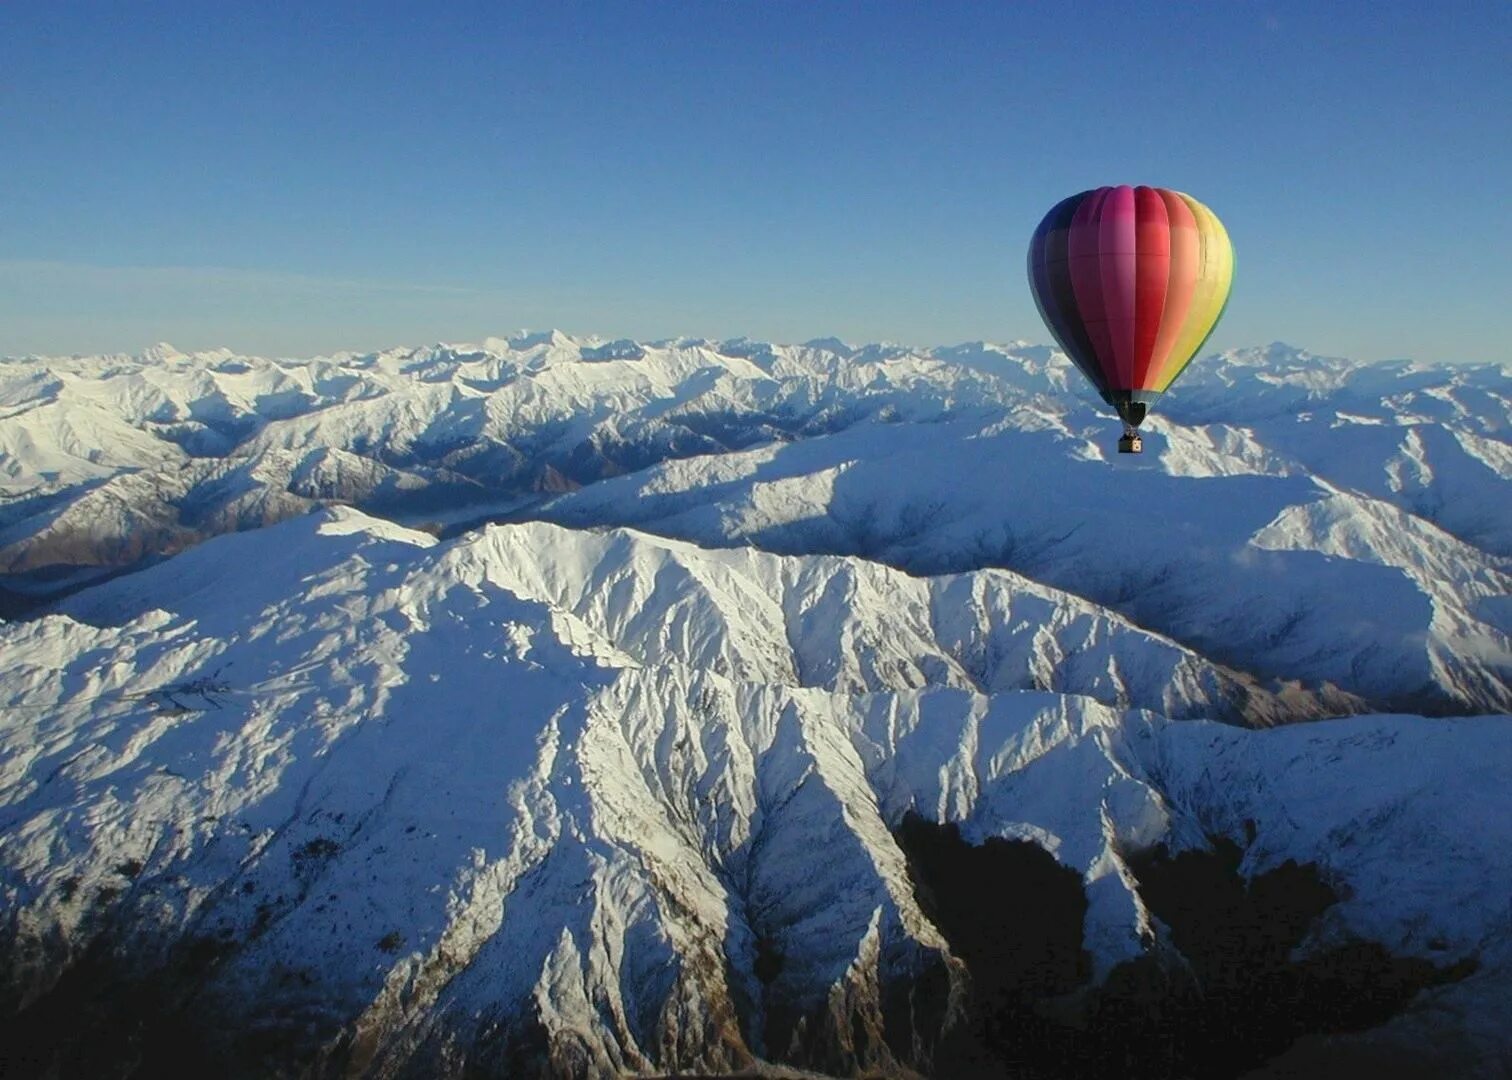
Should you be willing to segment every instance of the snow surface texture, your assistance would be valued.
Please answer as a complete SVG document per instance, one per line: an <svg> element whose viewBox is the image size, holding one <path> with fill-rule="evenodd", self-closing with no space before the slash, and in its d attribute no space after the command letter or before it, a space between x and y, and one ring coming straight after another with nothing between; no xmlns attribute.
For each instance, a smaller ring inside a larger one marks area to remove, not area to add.
<svg viewBox="0 0 1512 1080"><path fill-rule="evenodd" d="M1279 727L1283 721L1374 710L1507 711L1512 378L1504 367L1359 366L1276 347L1203 361L1162 404L1138 461L1107 453L1116 434L1052 350L1024 345L943 349L581 340L551 333L451 347L295 361L180 353L0 362L0 556L18 598L124 566L149 568L79 589L41 616L0 624L0 939L12 1005L43 999L102 942L144 972L191 947L215 959L192 978L195 1005L227 1030L280 1031L293 1061L323 1054L353 1075L552 1071L583 1076L801 1068L832 1074L929 1072L934 1044L963 1017L965 969L917 901L893 831L908 811L961 825L968 839L1027 838L1082 878L1086 942L1097 977L1171 940L1136 890L1126 853L1232 837L1251 876L1291 860L1316 861L1341 895L1304 949L1359 937L1438 964L1474 958L1472 976L1426 992L1370 1039L1391 1047L1452 1042L1489 1068L1510 1059L1504 1004L1512 995L1512 718L1367 715Z"/></svg>
<svg viewBox="0 0 1512 1080"><path fill-rule="evenodd" d="M78 593L62 613L0 628L0 862L11 954L29 957L8 989L22 1001L42 993L102 932L127 932L145 956L183 939L230 943L196 994L221 1024L278 1024L342 1032L356 1068L418 1074L497 1064L504 1048L540 1044L558 1072L579 1075L727 1070L780 1061L839 1073L927 1066L928 1027L911 1062L857 1031L881 1030L888 992L936 965L959 983L959 963L916 903L892 828L907 810L962 824L969 839L1030 838L1082 876L1089 897L1085 943L1102 973L1162 932L1141 902L1121 852L1227 834L1245 842L1247 874L1293 859L1317 859L1350 897L1330 910L1320 937L1361 935L1404 955L1479 959L1473 978L1427 994L1395 1024L1407 1039L1424 1015L1494 1056L1505 1038L1497 1017L1512 987L1512 803L1505 783L1512 719L1370 716L1255 730L1103 705L1109 670L1129 671L1117 693L1186 712L1229 692L1223 675L1171 644L998 573L919 582L862 562L703 550L631 532L580 533L541 524L493 526L447 543L346 509L210 541L161 565ZM875 621L856 610L886 574L898 577L898 617ZM1025 648L1008 613L1025 604L1046 630L1039 652ZM760 947L786 958L769 985L756 976ZM1099 658L1087 671L1045 660L1063 650ZM1068 686L1004 690L1028 678ZM774 1029L771 1013L804 1018Z"/></svg>
<svg viewBox="0 0 1512 1080"><path fill-rule="evenodd" d="M271 524L320 504L348 504L433 531L490 516L632 527L710 545L751 545L776 552L857 555L925 575L999 566L1077 596L1281 691L1292 681L1331 705L1448 713L1512 709L1512 498L1512 376L1504 366L1351 365L1278 345L1201 360L1159 404L1140 460L1109 453L1116 432L1061 354L1039 346L973 344L935 350L680 340L645 345L552 334L295 362L157 348L142 357L28 358L0 362L0 566L14 611L37 595L231 531Z"/></svg>

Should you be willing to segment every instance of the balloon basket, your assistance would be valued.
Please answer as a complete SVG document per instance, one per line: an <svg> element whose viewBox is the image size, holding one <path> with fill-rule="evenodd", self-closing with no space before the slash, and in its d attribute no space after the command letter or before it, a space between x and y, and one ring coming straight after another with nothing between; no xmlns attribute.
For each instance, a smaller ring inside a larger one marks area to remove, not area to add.
<svg viewBox="0 0 1512 1080"><path fill-rule="evenodd" d="M1118 449L1119 453L1134 454L1143 453L1142 437L1136 432L1128 431L1118 440Z"/></svg>

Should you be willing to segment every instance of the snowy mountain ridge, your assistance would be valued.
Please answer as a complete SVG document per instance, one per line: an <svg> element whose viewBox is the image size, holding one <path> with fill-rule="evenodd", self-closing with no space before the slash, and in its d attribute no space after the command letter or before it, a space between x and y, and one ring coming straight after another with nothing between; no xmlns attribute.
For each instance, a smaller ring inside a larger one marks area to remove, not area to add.
<svg viewBox="0 0 1512 1080"><path fill-rule="evenodd" d="M930 350L821 341L799 346L680 339L657 343L577 339L555 331L481 343L291 361L155 348L148 355L0 361L0 555L13 614L60 589L194 545L209 536L274 523L318 505L345 504L444 532L485 517L633 526L710 545L741 543L784 553L853 553L925 574L1000 566L1080 596L1259 680L1302 680L1310 692L1354 695L1374 707L1446 712L1512 708L1506 603L1512 520L1505 497L1511 472L1512 379L1504 366L1358 365L1277 345L1200 360L1149 424L1151 451L1139 466L1107 458L1108 426L1065 358L1045 346L970 344ZM1317 609L1322 594L1356 605L1338 616ZM1354 628L1342 642L1319 647L1341 624ZM1245 587L1224 596L1234 567Z"/></svg>
<svg viewBox="0 0 1512 1080"><path fill-rule="evenodd" d="M174 964L173 942L206 942L212 961L171 998L176 1010L215 1012L233 1034L271 1026L293 1041L272 1054L322 1055L387 1074L531 1064L567 1075L725 1070L781 1061L829 1072L926 1068L962 1018L962 963L918 904L894 832L906 811L963 824L968 836L1031 839L1084 882L1084 945L1103 977L1166 935L1142 899L1126 854L1163 840L1181 850L1223 834L1243 840L1252 875L1292 858L1320 858L1352 896L1331 909L1320 942L1360 936L1443 963L1475 955L1479 972L1432 998L1483 1045L1496 1046L1490 1003L1512 977L1512 949L1494 898L1512 887L1499 763L1512 751L1512 719L1434 721L1376 716L1258 732L1111 708L1079 693L957 688L943 655L934 686L865 688L859 671L804 678L775 626L740 643L702 603L751 616L734 569L801 582L814 560L706 552L628 533L580 534L541 525L502 526L446 543L347 511L336 511L206 543L156 568L84 591L60 614L6 627L2 878L12 921L12 1000L45 1001L61 961L84 962L90 941L111 937L141 968ZM811 656L839 621L831 610L788 647ZM1340 767L1371 777L1370 788L1318 782ZM1405 816L1411 826L1371 829L1365 815ZM679 565L706 591L666 578ZM1002 602L978 589L981 614ZM1415 859L1436 868L1429 889Z"/></svg>
<svg viewBox="0 0 1512 1080"><path fill-rule="evenodd" d="M1255 1068L1357 1070L1386 1059L1441 1074L1491 1075L1512 1065L1502 1005L1512 994L1512 810L1505 781L1512 754L1512 375L1505 366L1359 365L1277 345L1200 360L1151 419L1142 460L1110 454L1115 430L1058 351L1024 342L946 347L576 338L556 331L460 345L284 361L156 346L144 355L0 360L0 763L0 1041L24 1075L276 1075L1242 1075Z"/></svg>

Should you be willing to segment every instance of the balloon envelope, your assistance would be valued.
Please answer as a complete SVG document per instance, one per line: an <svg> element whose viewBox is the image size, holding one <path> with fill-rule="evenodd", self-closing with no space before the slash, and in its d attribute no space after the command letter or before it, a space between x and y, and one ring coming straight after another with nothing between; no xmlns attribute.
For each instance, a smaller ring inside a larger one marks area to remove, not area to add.
<svg viewBox="0 0 1512 1080"><path fill-rule="evenodd" d="M1137 426L1154 400L1166 390L1207 340L1228 302L1235 261L1227 233L1213 211L1186 194L1161 188L1120 186L1085 191L1060 202L1046 215L1032 237L1028 258L1029 283L1041 315L1063 350L1128 424Z"/></svg>

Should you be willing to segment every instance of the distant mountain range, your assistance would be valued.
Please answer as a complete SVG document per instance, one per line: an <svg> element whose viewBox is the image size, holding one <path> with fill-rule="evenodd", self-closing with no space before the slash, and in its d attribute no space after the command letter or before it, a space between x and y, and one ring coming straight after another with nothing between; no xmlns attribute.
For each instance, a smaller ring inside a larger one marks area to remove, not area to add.
<svg viewBox="0 0 1512 1080"><path fill-rule="evenodd" d="M1044 346L975 344L930 350L824 341L794 347L743 341L601 342L552 332L484 343L290 361L154 348L145 355L0 362L0 561L13 615L36 608L38 599L228 532L263 526L323 505L345 505L445 534L485 518L633 527L712 546L744 544L782 553L857 555L923 574L1002 567L1091 602L1259 680L1298 682L1310 693L1351 695L1373 707L1444 713L1512 709L1509 587L1512 382L1507 368L1353 364L1278 345L1202 360L1160 405L1142 460L1111 455L1110 426L1068 362Z"/></svg>

